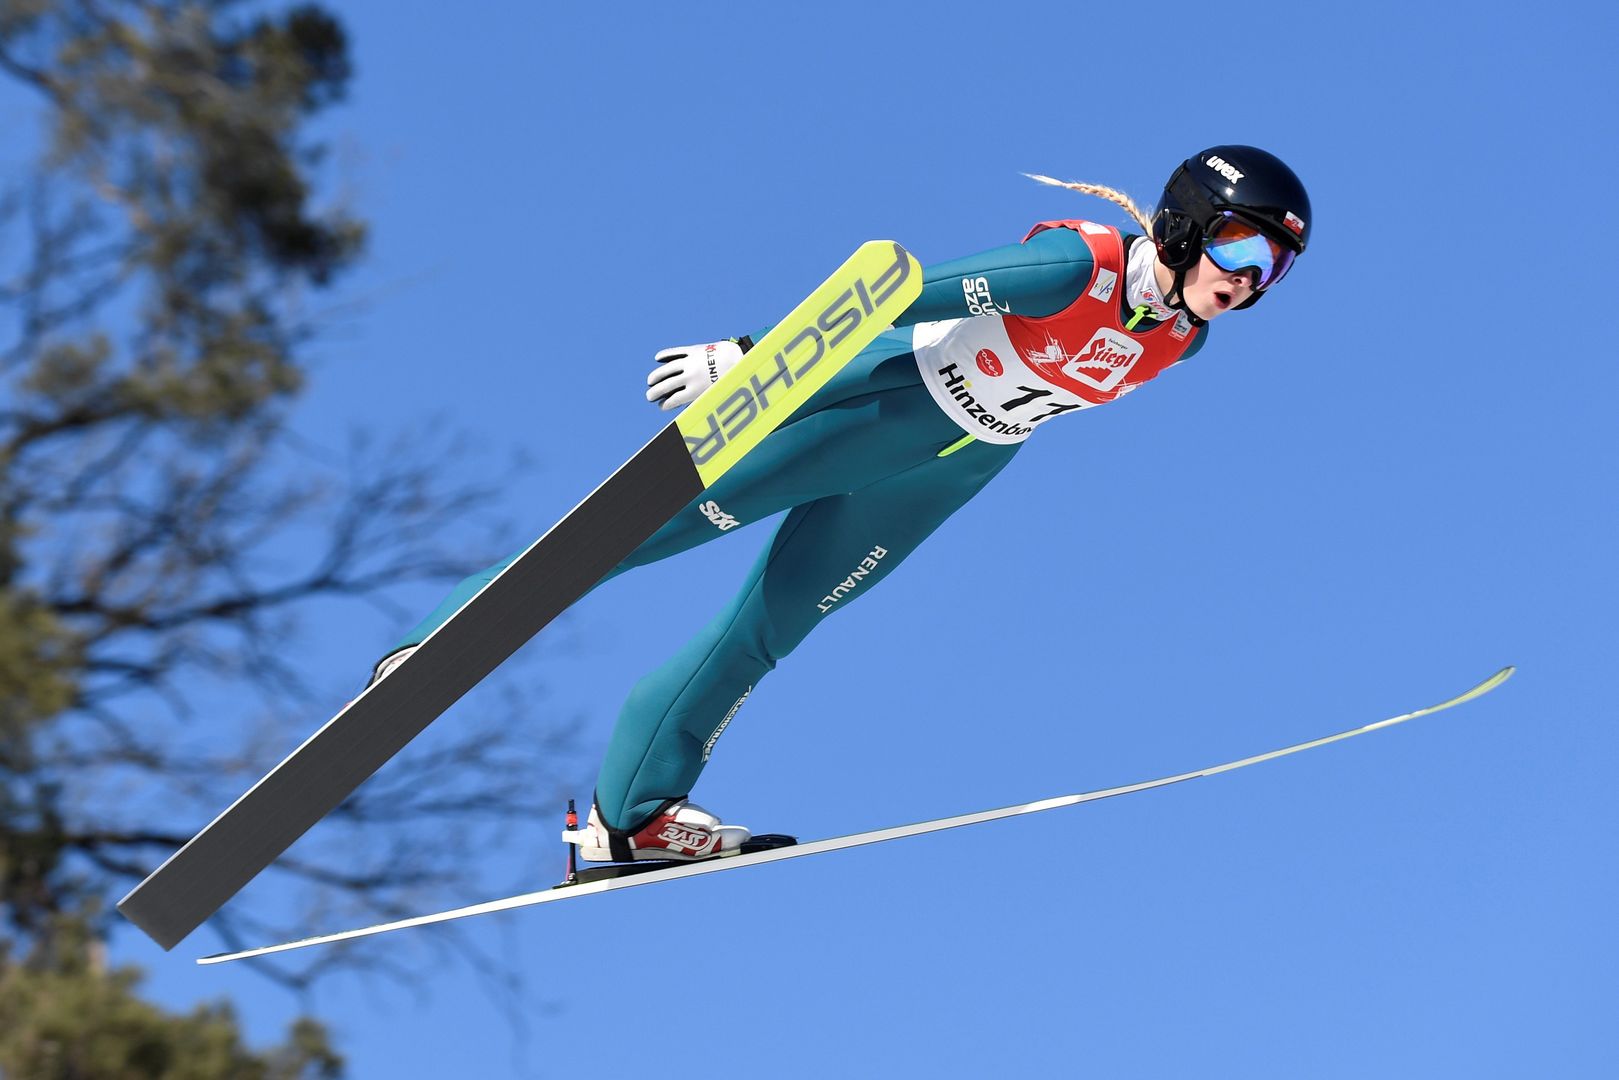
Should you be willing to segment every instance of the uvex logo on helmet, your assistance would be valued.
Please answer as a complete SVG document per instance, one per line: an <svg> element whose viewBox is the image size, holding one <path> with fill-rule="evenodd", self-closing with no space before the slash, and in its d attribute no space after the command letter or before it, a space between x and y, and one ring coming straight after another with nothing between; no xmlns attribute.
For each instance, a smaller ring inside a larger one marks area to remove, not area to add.
<svg viewBox="0 0 1619 1080"><path fill-rule="evenodd" d="M1223 158L1217 155L1211 155L1205 160L1205 164L1216 171L1230 183L1235 184L1241 180L1245 174Z"/></svg>

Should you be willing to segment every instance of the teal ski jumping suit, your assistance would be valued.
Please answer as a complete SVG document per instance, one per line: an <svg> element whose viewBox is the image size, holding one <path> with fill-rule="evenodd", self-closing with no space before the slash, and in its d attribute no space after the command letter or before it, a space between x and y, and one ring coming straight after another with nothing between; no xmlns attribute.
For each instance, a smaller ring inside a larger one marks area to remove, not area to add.
<svg viewBox="0 0 1619 1080"><path fill-rule="evenodd" d="M923 292L901 318L738 464L651 537L608 576L676 554L746 523L788 511L730 604L675 655L640 680L623 706L600 772L595 794L602 821L612 828L634 831L666 803L688 795L720 736L761 679L824 619L870 591L1007 464L1033 428L1054 416L1116 399L1200 348L1207 331L1184 317L1159 322L1125 304L1124 262L1136 238L1090 222L1070 221L1038 225L1025 241L926 269ZM509 564L509 559L466 580L394 649L418 644Z"/></svg>

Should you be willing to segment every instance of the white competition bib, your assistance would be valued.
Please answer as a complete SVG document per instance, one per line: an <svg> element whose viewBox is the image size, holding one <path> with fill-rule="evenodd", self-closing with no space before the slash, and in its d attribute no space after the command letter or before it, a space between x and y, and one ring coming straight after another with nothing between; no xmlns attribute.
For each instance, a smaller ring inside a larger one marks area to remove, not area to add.
<svg viewBox="0 0 1619 1080"><path fill-rule="evenodd" d="M1013 346L1000 318L970 318L917 324L913 333L913 348L925 386L941 409L966 432L983 442L1011 445L1025 440L1037 426L1061 414L1097 405L1050 381ZM1049 342L1045 353L1036 354L1041 362L1055 364L1073 379L1104 391L1114 391L1141 352L1140 344L1122 335L1116 343L1104 327L1088 347L1069 357L1058 342Z"/></svg>

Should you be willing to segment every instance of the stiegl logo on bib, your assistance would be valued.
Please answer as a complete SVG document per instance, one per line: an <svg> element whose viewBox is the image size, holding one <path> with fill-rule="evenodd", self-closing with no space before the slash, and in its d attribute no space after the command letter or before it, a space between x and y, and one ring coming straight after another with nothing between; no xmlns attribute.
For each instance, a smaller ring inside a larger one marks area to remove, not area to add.
<svg viewBox="0 0 1619 1080"><path fill-rule="evenodd" d="M1092 338L1064 367L1065 374L1100 390L1111 391L1121 382L1143 353L1143 345L1134 339L1106 328L1100 328Z"/></svg>
<svg viewBox="0 0 1619 1080"><path fill-rule="evenodd" d="M1083 348L1072 354L1066 352L1061 343L1048 336L1046 348L1039 352L1026 354L1026 360L1034 367L1058 368L1062 374L1095 390L1109 392L1116 388L1143 354L1143 344L1130 337L1107 328L1099 328Z"/></svg>

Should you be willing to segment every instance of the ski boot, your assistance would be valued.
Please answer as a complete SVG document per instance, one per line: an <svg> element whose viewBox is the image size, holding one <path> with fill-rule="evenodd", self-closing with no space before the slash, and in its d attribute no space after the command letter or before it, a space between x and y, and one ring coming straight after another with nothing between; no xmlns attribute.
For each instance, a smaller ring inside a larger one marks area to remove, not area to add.
<svg viewBox="0 0 1619 1080"><path fill-rule="evenodd" d="M564 842L577 845L579 857L588 862L693 861L735 853L750 839L750 831L742 826L722 824L717 816L685 799L667 801L646 824L631 833L610 829L602 823L597 809L593 804L585 828L563 832Z"/></svg>
<svg viewBox="0 0 1619 1080"><path fill-rule="evenodd" d="M666 802L648 823L630 833L606 828L593 805L584 829L577 828L577 816L572 799L568 805L567 828L561 835L568 848L567 874L557 888L675 868L713 859L795 845L796 837L782 834L751 835L745 827L722 824L716 816L683 799ZM595 864L582 869L577 864L578 857Z"/></svg>

